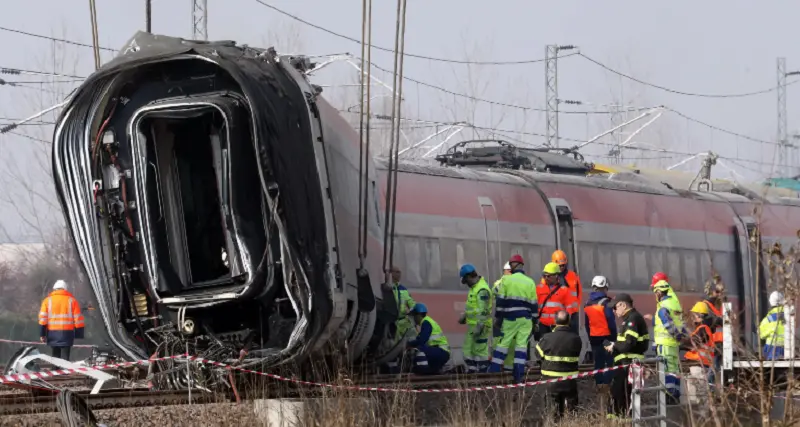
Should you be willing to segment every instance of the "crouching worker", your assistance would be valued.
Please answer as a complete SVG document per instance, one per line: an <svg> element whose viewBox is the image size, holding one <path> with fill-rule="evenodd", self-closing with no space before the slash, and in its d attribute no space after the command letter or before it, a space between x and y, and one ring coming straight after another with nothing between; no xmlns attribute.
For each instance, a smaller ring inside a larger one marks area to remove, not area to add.
<svg viewBox="0 0 800 427"><path fill-rule="evenodd" d="M407 343L407 348L415 348L417 351L414 360L413 372L416 374L426 375L430 375L438 373L450 359L450 352L448 342L440 327L432 318L427 315L427 307L423 304L417 303L409 314L412 316L416 324L419 325L419 333L416 338Z"/></svg>
<svg viewBox="0 0 800 427"><path fill-rule="evenodd" d="M553 378L560 378L578 374L579 359L582 348L582 341L579 335L570 328L570 315L564 310L555 313L555 326L550 333L544 336L537 345L536 349L542 359L541 374L546 377ZM575 410L578 404L578 387L576 378L552 383L549 387L549 394L555 405L556 413L556 419L560 419L567 410Z"/></svg>

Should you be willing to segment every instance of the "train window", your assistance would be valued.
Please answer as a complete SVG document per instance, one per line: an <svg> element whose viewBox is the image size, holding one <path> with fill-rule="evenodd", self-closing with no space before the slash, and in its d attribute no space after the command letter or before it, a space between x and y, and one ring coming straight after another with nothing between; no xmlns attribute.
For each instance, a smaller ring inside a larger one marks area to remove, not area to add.
<svg viewBox="0 0 800 427"><path fill-rule="evenodd" d="M594 274L604 275L613 284L617 284L621 285L615 272L614 265L612 261L612 245L602 244L597 246L597 261L596 265L600 268Z"/></svg>
<svg viewBox="0 0 800 427"><path fill-rule="evenodd" d="M585 276L603 275L603 272L599 270L595 262L595 258L594 253L595 245L590 243L581 243L578 249L579 256L578 260L580 273Z"/></svg>
<svg viewBox="0 0 800 427"><path fill-rule="evenodd" d="M673 288L677 290L682 290L684 281L681 266L680 255L677 250L667 251L667 259L666 272L670 280L669 281Z"/></svg>
<svg viewBox="0 0 800 427"><path fill-rule="evenodd" d="M420 260L420 264L427 265L425 281L422 286L429 287L437 287L441 286L441 281L442 277L440 267L441 267L440 250L439 241L434 239L425 239L425 256Z"/></svg>
<svg viewBox="0 0 800 427"><path fill-rule="evenodd" d="M460 267L460 266L466 263L465 253L464 246L463 242L460 241L456 243L456 264L455 268L457 272Z"/></svg>
<svg viewBox="0 0 800 427"><path fill-rule="evenodd" d="M630 255L626 247L617 246L614 251L616 255L617 277L617 283L622 286L631 287L632 285Z"/></svg>
<svg viewBox="0 0 800 427"><path fill-rule="evenodd" d="M464 250L464 263L470 263L476 266L479 271L487 268L486 249L485 241L481 238L480 240L467 240L463 242Z"/></svg>
<svg viewBox="0 0 800 427"><path fill-rule="evenodd" d="M458 256L457 241L452 239L438 239L440 247L440 260L442 280L447 281L452 280L457 277L458 269L460 268L460 264L458 264Z"/></svg>
<svg viewBox="0 0 800 427"><path fill-rule="evenodd" d="M419 286L423 284L422 277L422 262L419 238L408 237L403 239L405 242L402 246L404 249L406 271L404 271L404 280L411 286Z"/></svg>
<svg viewBox="0 0 800 427"><path fill-rule="evenodd" d="M712 255L712 251L704 251L699 254L700 262L700 275L699 280L701 285L704 285L706 281L707 281L713 277L712 264L711 259Z"/></svg>
<svg viewBox="0 0 800 427"><path fill-rule="evenodd" d="M529 246L527 254L527 258L524 258L528 265L537 266L543 266L546 264L542 262L543 254L542 247L533 246ZM531 269L529 266L529 273L533 274L535 269ZM507 259L502 262L505 263Z"/></svg>
<svg viewBox="0 0 800 427"><path fill-rule="evenodd" d="M735 253L731 252L715 252L713 256L713 268L720 276L724 285L725 285L728 295L732 295L734 296L738 295L737 289L738 285L735 270L732 266L736 264L730 262L735 258Z"/></svg>
<svg viewBox="0 0 800 427"><path fill-rule="evenodd" d="M698 261L697 252L690 250L683 251L685 285L683 289L694 291L702 290L702 284L700 283L700 277L698 274Z"/></svg>
<svg viewBox="0 0 800 427"><path fill-rule="evenodd" d="M648 250L649 254L649 267L648 276L650 276L656 272L663 271L667 270L665 259L665 250L662 248L653 248ZM651 277L647 277L647 281L649 281Z"/></svg>
<svg viewBox="0 0 800 427"><path fill-rule="evenodd" d="M647 253L645 248L641 247L634 247L633 252L633 261L634 271L633 280L638 287L642 283L648 283L652 273L649 272L648 266Z"/></svg>

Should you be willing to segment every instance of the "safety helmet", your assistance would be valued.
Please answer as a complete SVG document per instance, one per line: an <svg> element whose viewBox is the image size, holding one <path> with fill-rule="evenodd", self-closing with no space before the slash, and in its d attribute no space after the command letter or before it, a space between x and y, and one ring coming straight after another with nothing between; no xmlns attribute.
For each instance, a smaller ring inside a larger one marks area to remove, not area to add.
<svg viewBox="0 0 800 427"><path fill-rule="evenodd" d="M560 272L560 267L555 263L551 262L551 263L546 264L543 270L543 274L551 274L549 275L561 273Z"/></svg>
<svg viewBox="0 0 800 427"><path fill-rule="evenodd" d="M510 262L509 264L508 262L504 264L503 269L504 270L511 270Z"/></svg>
<svg viewBox="0 0 800 427"><path fill-rule="evenodd" d="M667 291L671 288L669 284L666 280L661 280L659 281L653 285L653 290L654 292L659 291Z"/></svg>
<svg viewBox="0 0 800 427"><path fill-rule="evenodd" d="M659 281L669 281L667 274L662 272L656 272L652 277L651 283L651 287L656 285Z"/></svg>
<svg viewBox="0 0 800 427"><path fill-rule="evenodd" d="M595 288L608 288L608 282L605 276L595 276L592 281L591 286Z"/></svg>
<svg viewBox="0 0 800 427"><path fill-rule="evenodd" d="M565 252L561 250L557 250L553 252L551 257L551 261L559 265L563 265L567 264L568 260Z"/></svg>
<svg viewBox="0 0 800 427"><path fill-rule="evenodd" d="M705 315L708 314L709 310L707 304L701 301L702 302L698 302L692 307L691 312Z"/></svg>
<svg viewBox="0 0 800 427"><path fill-rule="evenodd" d="M775 291L770 294L769 299L770 306L775 307L779 306L784 304L784 294L778 291Z"/></svg>
<svg viewBox="0 0 800 427"><path fill-rule="evenodd" d="M420 303L416 303L412 310L410 312L412 313L427 314L428 311L426 306L424 304Z"/></svg>
<svg viewBox="0 0 800 427"><path fill-rule="evenodd" d="M509 260L509 264L511 263L515 263L524 264L524 261L521 255L517 254L513 255L512 255Z"/></svg>
<svg viewBox="0 0 800 427"><path fill-rule="evenodd" d="M67 289L67 284L65 281L61 280L57 280L54 284L53 286L53 290L63 290Z"/></svg>
<svg viewBox="0 0 800 427"><path fill-rule="evenodd" d="M460 267L460 269L459 274L461 278L463 278L468 275L476 272L474 265L470 264L465 264Z"/></svg>

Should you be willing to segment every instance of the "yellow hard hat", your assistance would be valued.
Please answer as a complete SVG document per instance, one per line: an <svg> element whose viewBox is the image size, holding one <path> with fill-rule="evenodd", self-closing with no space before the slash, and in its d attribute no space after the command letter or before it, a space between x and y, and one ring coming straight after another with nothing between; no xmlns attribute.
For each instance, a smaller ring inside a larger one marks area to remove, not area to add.
<svg viewBox="0 0 800 427"><path fill-rule="evenodd" d="M551 263L546 264L543 270L544 275L545 274L558 274L561 272L560 268L558 264L554 262L549 262Z"/></svg>
<svg viewBox="0 0 800 427"><path fill-rule="evenodd" d="M665 291L670 289L670 286L668 282L664 280L659 281L653 285L653 290L654 292L659 291Z"/></svg>
<svg viewBox="0 0 800 427"><path fill-rule="evenodd" d="M692 307L691 312L701 314L708 314L709 310L708 309L708 305L703 302L698 302Z"/></svg>

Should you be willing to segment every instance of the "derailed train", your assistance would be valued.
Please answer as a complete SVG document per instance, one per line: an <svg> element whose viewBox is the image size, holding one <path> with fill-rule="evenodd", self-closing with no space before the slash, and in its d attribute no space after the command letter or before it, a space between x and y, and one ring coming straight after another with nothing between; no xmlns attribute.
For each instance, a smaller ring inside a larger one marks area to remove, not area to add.
<svg viewBox="0 0 800 427"><path fill-rule="evenodd" d="M113 345L129 358L147 358L171 337L191 342L194 351L234 358L243 352L270 364L337 352L378 362L395 356L403 347L391 339L387 326L398 313L392 295L381 288L386 163L378 158L369 167L367 276L358 277L359 137L353 129L324 99L303 73L313 67L306 57L279 57L275 52L224 42L202 43L138 32L116 58L83 82L61 114L54 135L53 166L58 194L82 265ZM456 348L460 345L458 318L465 294L456 275L460 263L476 263L490 279L512 252L522 254L534 275L556 247L564 249L580 275L606 274L615 290L638 294L636 303L648 308L647 279L654 271L665 270L679 291L698 292L712 268L723 278L733 299L753 301L766 290L757 288L760 258L749 243L752 237L792 244L800 224L800 199L762 197L751 192L683 191L630 174L590 175L587 164L560 154L523 150L502 144L488 150L457 146L436 166L399 162L395 262L404 272L404 282L418 301L426 302ZM742 320L752 333L757 307L753 304Z"/></svg>

